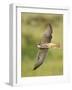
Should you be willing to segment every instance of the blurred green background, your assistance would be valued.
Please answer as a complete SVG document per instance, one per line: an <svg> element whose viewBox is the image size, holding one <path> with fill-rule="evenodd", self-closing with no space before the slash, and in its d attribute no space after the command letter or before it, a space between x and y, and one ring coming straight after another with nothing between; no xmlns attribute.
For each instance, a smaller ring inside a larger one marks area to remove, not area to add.
<svg viewBox="0 0 72 90"><path fill-rule="evenodd" d="M22 12L21 15L21 76L24 77L39 76L47 76L62 75L63 73L63 15L61 14L51 14L35 13L30 13ZM52 48L48 50L48 52L47 57L46 57L44 62L37 70L33 71L33 68L36 61L36 57L38 50L38 48L36 46L40 41L44 31L45 31L45 26L47 23L51 23L53 30L53 35L52 42L57 43L58 43L60 44L60 48Z"/></svg>

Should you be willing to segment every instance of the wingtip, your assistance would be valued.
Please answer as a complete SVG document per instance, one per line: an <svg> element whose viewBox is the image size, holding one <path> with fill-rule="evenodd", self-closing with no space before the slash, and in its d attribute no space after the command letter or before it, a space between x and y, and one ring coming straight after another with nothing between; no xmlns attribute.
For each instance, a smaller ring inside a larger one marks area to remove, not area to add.
<svg viewBox="0 0 72 90"><path fill-rule="evenodd" d="M37 69L37 67L35 67L34 66L33 71Z"/></svg>

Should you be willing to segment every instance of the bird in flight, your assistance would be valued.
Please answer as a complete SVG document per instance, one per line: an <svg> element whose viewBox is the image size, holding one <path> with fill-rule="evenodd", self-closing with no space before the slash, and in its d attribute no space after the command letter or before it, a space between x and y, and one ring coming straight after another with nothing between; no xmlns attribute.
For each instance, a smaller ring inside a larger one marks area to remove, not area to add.
<svg viewBox="0 0 72 90"><path fill-rule="evenodd" d="M59 47L59 45L52 43L51 44L53 30L52 27L52 25L51 24L47 24L45 28L46 29L44 33L43 32L43 36L41 40L39 45L37 45L37 48L39 48L36 59L36 62L34 66L33 70L35 70L39 67L41 66L39 65L42 65L44 61L47 54L49 48L54 47Z"/></svg>

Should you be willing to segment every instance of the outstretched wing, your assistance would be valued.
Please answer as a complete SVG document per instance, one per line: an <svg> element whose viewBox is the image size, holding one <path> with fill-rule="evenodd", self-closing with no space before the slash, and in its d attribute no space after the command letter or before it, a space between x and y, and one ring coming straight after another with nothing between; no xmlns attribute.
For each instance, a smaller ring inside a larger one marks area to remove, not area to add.
<svg viewBox="0 0 72 90"><path fill-rule="evenodd" d="M33 70L35 70L43 63L48 51L48 48L40 48L37 54L36 61L35 65L34 66ZM45 31L41 40L40 45L46 43L50 43L52 38L52 28L51 24L48 24L46 28L46 31Z"/></svg>

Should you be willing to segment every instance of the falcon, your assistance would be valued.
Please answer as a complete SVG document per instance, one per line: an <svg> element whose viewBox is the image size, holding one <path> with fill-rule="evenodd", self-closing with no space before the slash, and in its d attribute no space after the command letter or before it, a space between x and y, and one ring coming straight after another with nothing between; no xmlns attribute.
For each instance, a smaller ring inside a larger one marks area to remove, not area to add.
<svg viewBox="0 0 72 90"><path fill-rule="evenodd" d="M44 61L47 54L49 48L55 47L59 47L59 45L52 43L51 44L53 30L52 27L52 25L51 24L47 24L45 28L46 29L44 33L43 34L42 38L39 45L37 45L37 48L39 48L36 58L36 62L34 66L33 70L35 70L42 65Z"/></svg>

